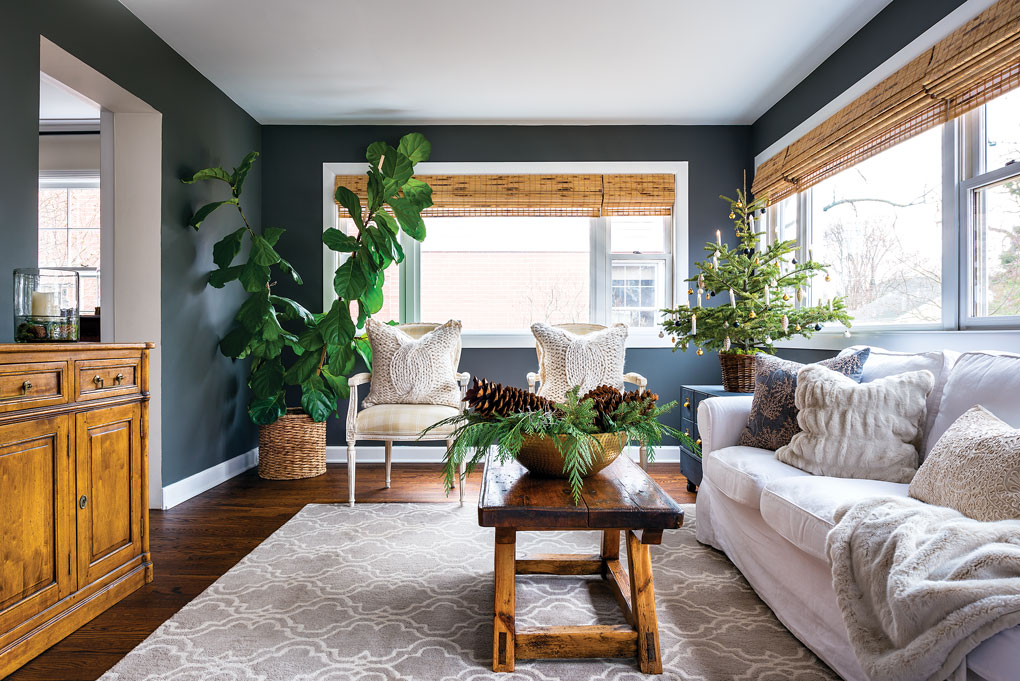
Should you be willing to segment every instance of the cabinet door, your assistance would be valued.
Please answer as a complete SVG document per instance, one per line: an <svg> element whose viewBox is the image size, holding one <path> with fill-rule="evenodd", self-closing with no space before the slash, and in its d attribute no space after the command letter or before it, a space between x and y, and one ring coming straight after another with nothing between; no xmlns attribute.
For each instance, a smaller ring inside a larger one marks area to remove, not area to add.
<svg viewBox="0 0 1020 681"><path fill-rule="evenodd" d="M78 414L76 422L78 585L81 589L141 554L141 507L142 464L141 449L141 410L138 404L97 409Z"/></svg>
<svg viewBox="0 0 1020 681"><path fill-rule="evenodd" d="M51 418L0 426L0 635L8 631L74 591L72 544L74 517L69 455L69 416Z"/></svg>

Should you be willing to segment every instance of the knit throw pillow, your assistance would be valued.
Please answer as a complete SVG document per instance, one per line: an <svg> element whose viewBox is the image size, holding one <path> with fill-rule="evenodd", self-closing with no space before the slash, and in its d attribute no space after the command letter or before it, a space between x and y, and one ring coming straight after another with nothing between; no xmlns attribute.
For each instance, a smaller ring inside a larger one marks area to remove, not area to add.
<svg viewBox="0 0 1020 681"><path fill-rule="evenodd" d="M601 385L608 385L622 389L624 382L623 372L626 340L629 330L622 324L580 336L543 323L534 323L531 328L538 344L541 360L539 371L540 379L539 395L558 402L563 401L567 392L575 386L579 386L581 395Z"/></svg>
<svg viewBox="0 0 1020 681"><path fill-rule="evenodd" d="M755 364L755 388L751 409L746 426L738 441L738 445L774 450L786 445L799 430L795 400L795 393L797 385L797 372L806 365L765 354L757 354ZM817 364L841 373L859 382L863 371L863 366L870 352L867 347L854 353L822 361Z"/></svg>
<svg viewBox="0 0 1020 681"><path fill-rule="evenodd" d="M459 321L452 320L427 333L416 340L399 328L370 319L365 323L372 354L372 375L370 389L362 404L366 407L382 404L431 404L461 407L461 397L456 378L456 357L460 341L461 325Z"/></svg>
<svg viewBox="0 0 1020 681"><path fill-rule="evenodd" d="M1020 429L1014 429L981 406L974 406L959 417L939 439L911 482L909 489L910 496L928 503L952 508L972 518L983 521L994 521L1020 518Z"/></svg>
<svg viewBox="0 0 1020 681"><path fill-rule="evenodd" d="M801 431L794 435L789 444L776 450L775 459L816 475L877 480L899 483L910 482L919 465L919 445L925 421L927 397L934 387L934 375L925 369L882 378L862 384L840 373L818 365L807 365L798 372L795 404L799 411L797 419Z"/></svg>

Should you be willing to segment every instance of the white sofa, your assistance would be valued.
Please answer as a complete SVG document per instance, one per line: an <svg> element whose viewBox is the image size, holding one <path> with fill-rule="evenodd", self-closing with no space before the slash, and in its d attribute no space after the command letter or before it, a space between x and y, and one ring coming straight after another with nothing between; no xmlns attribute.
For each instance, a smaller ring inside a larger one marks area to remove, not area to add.
<svg viewBox="0 0 1020 681"><path fill-rule="evenodd" d="M697 540L724 551L783 624L845 680L860 681L867 679L853 654L832 587L830 566L825 553L825 536L833 526L834 511L843 503L873 496L906 496L908 485L869 480L815 476L776 460L772 451L736 445L750 410L752 396L710 398L699 405L698 420L704 455L704 477L697 496ZM974 404L981 404L1014 427L1020 427L1020 355L992 352L933 352L905 355L874 348L864 367L863 381L921 368L931 369L937 380L929 402L921 453L926 454L954 420ZM1007 630L982 643L967 657L968 681L1017 681L1020 677L1020 627Z"/></svg>

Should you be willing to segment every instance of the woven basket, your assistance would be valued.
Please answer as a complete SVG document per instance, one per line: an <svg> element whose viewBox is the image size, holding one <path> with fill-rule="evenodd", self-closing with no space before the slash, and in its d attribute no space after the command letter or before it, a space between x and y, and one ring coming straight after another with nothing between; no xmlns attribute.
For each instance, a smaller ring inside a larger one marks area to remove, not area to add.
<svg viewBox="0 0 1020 681"><path fill-rule="evenodd" d="M284 416L272 424L260 427L259 434L259 457L258 472L261 478L276 480L298 479L314 477L326 473L326 422L314 422L302 409L290 408Z"/></svg>
<svg viewBox="0 0 1020 681"><path fill-rule="evenodd" d="M728 392L742 392L749 393L754 392L755 384L755 355L728 353L720 352L718 356L721 364L723 389Z"/></svg>
<svg viewBox="0 0 1020 681"><path fill-rule="evenodd" d="M543 435L525 435L521 449L517 456L518 462L533 474L546 477L567 478L564 468L563 458L552 439ZM620 455L627 437L622 433L600 433L593 436L601 443L602 449L593 451L592 468L581 476L586 477L593 475L610 465Z"/></svg>

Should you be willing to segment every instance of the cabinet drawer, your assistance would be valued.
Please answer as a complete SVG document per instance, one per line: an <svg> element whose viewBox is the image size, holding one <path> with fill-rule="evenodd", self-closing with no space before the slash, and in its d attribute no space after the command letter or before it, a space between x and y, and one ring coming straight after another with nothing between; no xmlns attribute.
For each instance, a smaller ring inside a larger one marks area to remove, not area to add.
<svg viewBox="0 0 1020 681"><path fill-rule="evenodd" d="M121 358L77 361L77 392L76 399L83 401L136 393L140 392L140 356Z"/></svg>
<svg viewBox="0 0 1020 681"><path fill-rule="evenodd" d="M682 388L680 405L681 409L681 416L686 419L693 419L695 405L694 404L694 391L689 388Z"/></svg>
<svg viewBox="0 0 1020 681"><path fill-rule="evenodd" d="M699 436L697 422L690 419L683 418L680 430L693 439L697 440Z"/></svg>
<svg viewBox="0 0 1020 681"><path fill-rule="evenodd" d="M69 389L67 362L45 362L43 363L25 363L0 365L0 413L11 411L67 403Z"/></svg>

